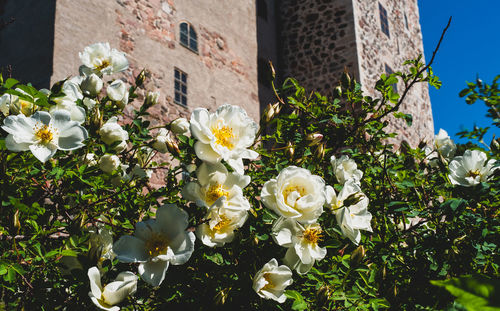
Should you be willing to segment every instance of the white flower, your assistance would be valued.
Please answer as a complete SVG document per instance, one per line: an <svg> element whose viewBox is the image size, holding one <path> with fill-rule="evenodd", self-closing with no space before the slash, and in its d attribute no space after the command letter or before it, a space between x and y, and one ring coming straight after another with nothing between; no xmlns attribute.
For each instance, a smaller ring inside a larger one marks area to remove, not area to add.
<svg viewBox="0 0 500 311"><path fill-rule="evenodd" d="M61 110L67 110L70 114L71 120L76 121L81 125L85 120L86 115L84 108L77 105L76 101L83 99L83 95L80 89L79 85L83 77L76 76L66 80L63 84L62 89L61 89L65 96L57 97L53 98L53 101L57 103L50 108L50 113L54 113L54 111Z"/></svg>
<svg viewBox="0 0 500 311"><path fill-rule="evenodd" d="M292 219L281 217L273 223L272 234L274 241L279 245L288 248L287 252L284 259L284 263L292 269L296 269L299 274L304 274L308 272L314 264L316 260L322 260L327 254L326 248L319 247L318 242L323 238L323 232L319 224L315 223L306 225L304 226Z"/></svg>
<svg viewBox="0 0 500 311"><path fill-rule="evenodd" d="M316 175L312 175L310 171L306 169L294 166L290 166L282 170L279 174L276 179L272 179L264 184L261 194L262 201L266 207L287 218L292 218L302 223L314 223L323 211L323 206L325 202L325 184L323 179Z"/></svg>
<svg viewBox="0 0 500 311"><path fill-rule="evenodd" d="M156 105L159 101L160 94L157 90L156 92L148 92L145 99L145 104L149 105L150 106Z"/></svg>
<svg viewBox="0 0 500 311"><path fill-rule="evenodd" d="M17 91L29 97L29 99L23 99L16 95L10 95L10 101L9 99L10 105L9 104L10 112L15 115L23 113L26 116L31 116L36 108L33 103L34 103L35 99L28 94L22 90L16 87L15 91Z"/></svg>
<svg viewBox="0 0 500 311"><path fill-rule="evenodd" d="M120 164L120 159L115 155L105 154L100 158L99 162L99 166L102 171L106 173L110 173L117 169Z"/></svg>
<svg viewBox="0 0 500 311"><path fill-rule="evenodd" d="M118 152L122 152L126 147L126 142L129 138L128 132L123 129L117 122L117 117L111 117L101 128L99 132L101 137L102 141L108 145L110 145L116 142L122 142L114 148Z"/></svg>
<svg viewBox="0 0 500 311"><path fill-rule="evenodd" d="M123 71L127 69L129 65L124 53L118 51L110 48L109 43L96 43L84 48L83 52L78 53L81 61L82 61L85 71L91 71L100 76L103 74L111 74Z"/></svg>
<svg viewBox="0 0 500 311"><path fill-rule="evenodd" d="M338 160L335 156L331 156L330 161L334 171L335 176L340 184L344 184L348 180L352 179L359 184L361 179L363 175L362 171L357 169L357 165L354 160L350 159L347 155L342 155Z"/></svg>
<svg viewBox="0 0 500 311"><path fill-rule="evenodd" d="M127 84L121 80L115 80L109 85L108 86L106 90L109 98L117 103L118 106L122 108L128 103L129 94Z"/></svg>
<svg viewBox="0 0 500 311"><path fill-rule="evenodd" d="M94 166L98 164L96 157L97 156L93 153L88 153L84 156L83 161L83 163L89 166Z"/></svg>
<svg viewBox="0 0 500 311"><path fill-rule="evenodd" d="M190 201L194 201L199 207L211 207L220 197L225 196L226 198L224 206L234 210L246 211L250 210L250 205L248 201L243 195L242 189L250 183L250 177L245 175L241 175L234 173L229 173L224 165L220 163L211 164L203 162L197 170L197 174L198 182L191 182L186 185L182 192L183 197Z"/></svg>
<svg viewBox="0 0 500 311"><path fill-rule="evenodd" d="M30 118L22 114L9 116L5 119L2 127L9 135L6 137L5 142L7 149L15 152L30 150L36 158L42 162L46 161L52 157L58 149L63 150L74 150L84 146L83 142L88 136L86 129L81 126L76 122L70 120L70 116L67 111L61 110L56 112L52 115L47 112L41 111L35 112Z"/></svg>
<svg viewBox="0 0 500 311"><path fill-rule="evenodd" d="M473 186L486 181L495 170L499 168L496 164L496 160L492 159L488 161L485 153L477 150L466 150L462 156L455 157L449 164L450 174L448 175L452 184L464 186Z"/></svg>
<svg viewBox="0 0 500 311"><path fill-rule="evenodd" d="M440 129L437 135L435 136L434 143L436 150L446 159L451 159L454 155L456 150L456 146L453 141L445 130L441 129Z"/></svg>
<svg viewBox="0 0 500 311"><path fill-rule="evenodd" d="M209 221L198 226L196 230L196 234L202 243L210 247L218 247L222 246L226 243L231 242L234 238L234 231L237 229L242 227L248 217L248 213L244 210L237 210L225 207L224 200L225 202L225 197L220 197L209 210L208 214L204 217Z"/></svg>
<svg viewBox="0 0 500 311"><path fill-rule="evenodd" d="M87 97L83 99L83 104L89 109L87 110L92 110L95 106L97 103L96 101L90 98Z"/></svg>
<svg viewBox="0 0 500 311"><path fill-rule="evenodd" d="M123 262L140 262L138 271L142 279L153 286L159 286L162 282L169 264L178 265L186 263L194 250L194 245L195 237L193 233L186 231L188 223L188 216L186 212L180 209L175 205L171 204L167 204L158 208L156 214L156 219L152 219L140 222L136 224L136 230L134 236L123 236L114 244L113 249L119 260Z"/></svg>
<svg viewBox="0 0 500 311"><path fill-rule="evenodd" d="M192 135L198 140L195 144L195 150L197 157L204 161L213 163L220 162L223 158L238 174L243 174L244 171L242 159L256 159L258 155L255 151L248 149L254 142L256 133L258 129L257 124L247 116L246 112L240 107L226 104L220 107L213 113L209 113L207 109L199 108L194 110L191 117L190 126Z"/></svg>
<svg viewBox="0 0 500 311"><path fill-rule="evenodd" d="M278 266L277 260L274 258L264 265L262 269L257 272L253 280L253 288L260 297L267 299L272 299L282 304L286 299L284 292L285 288L293 283L292 272L288 267L284 265Z"/></svg>
<svg viewBox="0 0 500 311"><path fill-rule="evenodd" d="M371 224L370 224L372 216L368 209L369 200L358 185L353 180L349 180L344 185L344 186L337 197L334 190L330 185L326 187L327 203L335 214L337 221L344 236L348 238L355 244L359 244L361 237L360 229L361 230L372 232ZM350 203L346 207L345 203Z"/></svg>
<svg viewBox="0 0 500 311"><path fill-rule="evenodd" d="M0 96L0 113L1 111L4 115L5 116L9 116L10 106L13 100L13 95L9 94L2 94L4 95Z"/></svg>
<svg viewBox="0 0 500 311"><path fill-rule="evenodd" d="M103 86L103 82L101 78L98 78L100 77L93 73L84 78L82 81L80 86L82 91L87 95L92 96L96 96L101 90Z"/></svg>
<svg viewBox="0 0 500 311"><path fill-rule="evenodd" d="M89 230L90 235L89 239L91 252L95 252L97 256L99 261L102 261L106 259L111 259L115 257L115 255L112 250L113 242L112 231L106 228L103 223L97 223L97 226L90 229Z"/></svg>
<svg viewBox="0 0 500 311"><path fill-rule="evenodd" d="M105 310L114 311L120 310L120 307L114 305L118 304L128 297L130 295L136 292L137 286L137 281L138 277L133 273L128 271L119 273L114 281L108 284L103 288L101 284L101 276L98 267L91 267L88 271L88 275L90 282L91 293L89 291L89 296L95 305L101 309Z"/></svg>
<svg viewBox="0 0 500 311"><path fill-rule="evenodd" d="M162 153L164 153L168 152L167 142L168 144L172 141L169 135L167 130L165 128L161 128L158 132L155 140L152 145L154 149Z"/></svg>
<svg viewBox="0 0 500 311"><path fill-rule="evenodd" d="M184 118L179 118L171 122L171 131L175 134L185 135L189 135L190 133L190 123Z"/></svg>

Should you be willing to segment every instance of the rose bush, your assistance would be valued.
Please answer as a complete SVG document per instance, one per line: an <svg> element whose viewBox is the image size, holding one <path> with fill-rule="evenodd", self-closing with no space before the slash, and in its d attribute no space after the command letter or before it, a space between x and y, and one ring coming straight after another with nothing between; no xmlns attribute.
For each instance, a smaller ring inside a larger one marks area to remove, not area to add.
<svg viewBox="0 0 500 311"><path fill-rule="evenodd" d="M168 309L287 310L458 309L468 305L467 297L486 306L495 305L491 292L485 290L479 295L458 280L474 280L475 284L494 284L499 277L499 222L500 144L496 138L487 149L473 143L457 144L442 130L433 141L423 142L413 148L408 145L394 146L389 143L397 134L388 132L386 117L392 115L411 124L411 116L397 110L414 83L428 83L439 88L439 80L420 58L405 63L401 72L382 76L375 86L379 98L365 97L359 84L345 72L329 97L307 91L290 78L279 89L273 85L277 101L267 106L258 126L236 102L219 107L213 114L202 108L195 108L189 121L182 118L154 126L147 109L162 102L160 93L144 90L145 70L132 81L109 76L128 69L127 56L104 43L97 43L82 50L80 75L54 84L50 90L40 90L11 78L0 78L0 204L0 248L1 309L60 309L155 310ZM461 94L470 104L479 99L487 103L494 126L499 127L499 92L496 80L491 85L472 83ZM461 133L483 144L484 129ZM450 293L467 293L456 299L440 286L459 288ZM399 96L392 87L398 80L406 87ZM161 187L153 187L150 178L164 176Z"/></svg>

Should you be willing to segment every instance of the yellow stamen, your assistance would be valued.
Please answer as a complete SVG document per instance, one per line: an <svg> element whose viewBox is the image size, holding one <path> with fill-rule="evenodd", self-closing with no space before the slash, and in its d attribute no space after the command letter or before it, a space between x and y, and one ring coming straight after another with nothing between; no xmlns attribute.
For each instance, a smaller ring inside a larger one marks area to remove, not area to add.
<svg viewBox="0 0 500 311"><path fill-rule="evenodd" d="M473 170L475 171L470 170L472 171L467 172L466 177L470 177L475 178L478 176L480 176L480 171L478 170Z"/></svg>
<svg viewBox="0 0 500 311"><path fill-rule="evenodd" d="M220 221L214 226L212 230L218 232L232 222L230 221L232 220L228 219L225 215L220 215Z"/></svg>
<svg viewBox="0 0 500 311"><path fill-rule="evenodd" d="M43 125L40 127L36 127L33 129L37 132L35 132L35 136L41 140L42 144L45 144L51 142L53 139L53 133L51 129L47 125Z"/></svg>
<svg viewBox="0 0 500 311"><path fill-rule="evenodd" d="M288 186L283 192L283 196L285 200L288 198L289 194L293 192L297 192L299 193L301 197L305 195L306 191L306 190L304 187L295 185L293 186Z"/></svg>
<svg viewBox="0 0 500 311"><path fill-rule="evenodd" d="M103 60L100 65L95 66L95 69L99 71L108 67L109 65L110 67L110 63L109 60Z"/></svg>
<svg viewBox="0 0 500 311"><path fill-rule="evenodd" d="M321 228L317 227L313 228L308 228L304 231L303 236L304 239L310 244L318 244L318 242L322 240L323 236Z"/></svg>
<svg viewBox="0 0 500 311"><path fill-rule="evenodd" d="M161 254L165 254L168 248L168 240L163 236L157 233L152 233L151 237L145 243L146 249L150 257L155 257Z"/></svg>
<svg viewBox="0 0 500 311"><path fill-rule="evenodd" d="M221 197L224 196L228 197L229 193L228 191L224 190L223 186L217 183L215 184L210 186L208 190L206 191L205 196L206 202L210 205L211 205Z"/></svg>
<svg viewBox="0 0 500 311"><path fill-rule="evenodd" d="M267 282L267 284L260 290L271 289L275 287L275 285L271 278L271 274L269 273L264 273L263 277Z"/></svg>
<svg viewBox="0 0 500 311"><path fill-rule="evenodd" d="M233 142L232 144L231 139L235 137L235 136L231 127L225 126L221 126L221 122L219 122L216 127L212 127L212 131L216 139L216 143L229 149L233 149L234 147Z"/></svg>

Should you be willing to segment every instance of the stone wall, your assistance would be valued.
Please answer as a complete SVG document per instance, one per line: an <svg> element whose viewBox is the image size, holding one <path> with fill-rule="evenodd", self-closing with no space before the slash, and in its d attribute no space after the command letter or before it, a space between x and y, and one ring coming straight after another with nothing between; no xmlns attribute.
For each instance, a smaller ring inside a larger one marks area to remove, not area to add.
<svg viewBox="0 0 500 311"><path fill-rule="evenodd" d="M279 7L280 13L280 53L283 75L295 77L308 91L318 91L327 96L336 85L341 73L345 68L356 76L359 76L356 49L353 7L351 0L319 0L311 1L289 0L282 0Z"/></svg>
<svg viewBox="0 0 500 311"><path fill-rule="evenodd" d="M354 11L356 30L356 38L360 69L360 80L364 90L374 97L379 97L376 91L372 88L382 73L386 73L386 64L395 72L405 70L402 64L406 60L415 58L420 54L424 55L417 0L402 1L396 0L354 0ZM423 139L430 141L433 137L434 133L432 113L427 84L417 84L411 89L403 103L400 110L413 115L413 124L410 128L400 119L389 118L390 129L399 133L397 139L393 141L397 144L404 140L414 147ZM389 28L389 36L382 32L379 10L379 3L386 9ZM398 83L398 90L401 94L405 85Z"/></svg>
<svg viewBox="0 0 500 311"><path fill-rule="evenodd" d="M165 122L181 116L188 117L194 107L204 107L213 109L224 103L229 103L242 106L256 120L259 116L256 61L257 57L255 6L254 1L239 1L238 7L230 0L197 1L193 0L116 0L112 1L90 0L82 1L58 0L56 10L54 52L54 71L51 79L52 83L64 78L70 74L77 74L77 69L80 64L78 53L86 46L95 42L109 42L112 47L126 52L131 66L121 77L129 81L144 68L148 70L151 80L148 85L149 90L158 90L162 93L161 105L154 107L153 114L158 117L158 122ZM188 103L187 107L173 103L174 91L174 68L178 68L187 74ZM188 22L197 32L198 52L194 52L179 43L179 26L181 22Z"/></svg>

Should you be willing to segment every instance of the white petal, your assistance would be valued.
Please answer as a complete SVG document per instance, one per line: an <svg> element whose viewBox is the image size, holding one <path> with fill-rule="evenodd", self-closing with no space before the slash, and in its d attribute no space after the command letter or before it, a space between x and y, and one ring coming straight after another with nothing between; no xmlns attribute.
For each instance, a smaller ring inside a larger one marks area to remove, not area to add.
<svg viewBox="0 0 500 311"><path fill-rule="evenodd" d="M68 127L61 133L59 137L58 142L59 149L64 150L72 150L77 149L85 145L82 142L88 138L88 133L86 129L75 123L72 127Z"/></svg>
<svg viewBox="0 0 500 311"><path fill-rule="evenodd" d="M206 161L212 163L218 162L222 159L220 155L213 150L210 145L211 144L205 144L201 141L197 141L194 146L197 157L203 161Z"/></svg>
<svg viewBox="0 0 500 311"><path fill-rule="evenodd" d="M208 135L210 131L207 126L209 123L209 114L207 109L201 108L196 108L192 113L190 123L191 132L195 138L205 144L210 144L210 139Z"/></svg>
<svg viewBox="0 0 500 311"><path fill-rule="evenodd" d="M57 149L58 148L48 148L47 146L40 144L30 144L29 148L35 157L43 163L50 159L56 153Z"/></svg>
<svg viewBox="0 0 500 311"><path fill-rule="evenodd" d="M108 307L108 305L105 305L101 303L101 300L98 300L96 297L95 298L91 292L89 292L89 296L94 304L99 308L103 310L112 311L119 311L120 309L120 307L116 306Z"/></svg>
<svg viewBox="0 0 500 311"><path fill-rule="evenodd" d="M148 262L140 264L138 268L138 272L143 280L153 286L159 286L165 278L165 274L167 270L169 265L169 261L155 261L157 262L148 261Z"/></svg>
<svg viewBox="0 0 500 311"><path fill-rule="evenodd" d="M122 236L118 241L114 243L113 247L113 251L118 259L123 262L144 262L149 258L144 241L134 236Z"/></svg>
<svg viewBox="0 0 500 311"><path fill-rule="evenodd" d="M16 152L29 150L29 148L32 143L19 143L14 140L14 136L11 134L9 134L6 138L5 140L6 148L9 150Z"/></svg>
<svg viewBox="0 0 500 311"><path fill-rule="evenodd" d="M99 299L101 298L102 291L101 280L101 276L98 268L94 266L89 269L88 270L88 275L90 282L91 291L93 295Z"/></svg>

